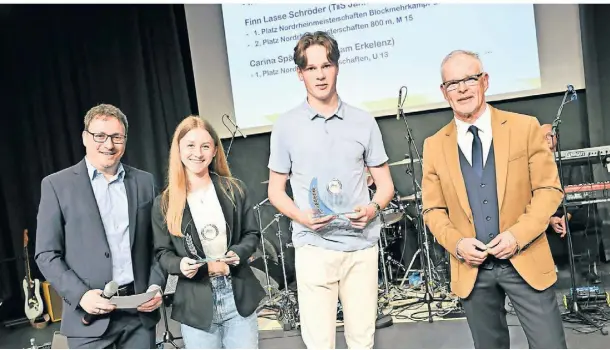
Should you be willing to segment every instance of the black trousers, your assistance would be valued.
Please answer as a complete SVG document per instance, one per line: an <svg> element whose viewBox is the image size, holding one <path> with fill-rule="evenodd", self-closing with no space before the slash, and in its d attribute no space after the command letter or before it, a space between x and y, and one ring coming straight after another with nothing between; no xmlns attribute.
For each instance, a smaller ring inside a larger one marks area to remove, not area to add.
<svg viewBox="0 0 610 350"><path fill-rule="evenodd" d="M135 312L116 310L110 314L110 323L105 333L100 338L90 338L68 337L68 344L70 349L82 348L91 349L152 349L156 348L155 335L155 327L151 328L145 328L140 319L139 315Z"/></svg>
<svg viewBox="0 0 610 350"><path fill-rule="evenodd" d="M496 263L480 267L473 291L468 298L462 300L462 304L465 310L469 327L471 331L475 348L510 348L510 337L506 317L505 301L506 295L510 299L527 338L530 348L567 348L562 321L555 293L552 287L542 291L536 290L527 284L508 260L500 264Z"/></svg>

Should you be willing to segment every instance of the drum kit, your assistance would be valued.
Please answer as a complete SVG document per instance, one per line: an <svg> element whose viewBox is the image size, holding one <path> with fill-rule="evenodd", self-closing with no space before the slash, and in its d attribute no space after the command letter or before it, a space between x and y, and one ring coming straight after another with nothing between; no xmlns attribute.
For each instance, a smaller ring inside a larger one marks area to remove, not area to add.
<svg viewBox="0 0 610 350"><path fill-rule="evenodd" d="M285 331L294 330L299 328L299 320L297 296L295 288L290 288L286 267L286 249L292 248L292 243L285 243L281 226L281 218L284 217L281 213L274 214L272 220L263 228L262 222L261 208L270 201L267 198L254 206L261 235L261 240L256 252L250 259L250 265L255 275L265 290L266 296L264 297L256 311L259 316L266 316L269 312L274 313ZM271 241L266 238L273 227L276 228L277 245L279 249L279 254Z"/></svg>
<svg viewBox="0 0 610 350"><path fill-rule="evenodd" d="M406 238L409 227L413 227L413 219L407 211L407 207L415 204L411 196L406 196L402 197L395 191L395 195L385 210L380 213L381 228L379 246L381 264L379 268L387 274L388 283L392 283L394 276L401 272L407 273L406 268L401 262L404 257L404 246L406 242ZM397 250L401 252L401 257L395 257L397 249L391 249L398 245L403 245Z"/></svg>
<svg viewBox="0 0 610 350"><path fill-rule="evenodd" d="M285 217L274 209L272 220L263 226L262 213L264 207L272 207L268 198L254 206L261 234L261 238L257 250L250 259L250 265L255 275L265 290L266 295L259 305L256 313L261 317L268 317L275 315L285 331L299 329L299 314L297 293L294 281L290 281L287 272L287 265L294 266L294 261L289 262L286 255L287 251L293 249L292 243L287 242L290 235L286 235L280 224ZM409 273L413 271L412 267L416 257L423 256L425 260L420 269L424 271L424 265L433 266L438 265L438 256L434 260L429 249L425 249L423 255L417 255L421 252L416 246L410 254L405 254L408 241L412 239L419 239L416 232L414 238L412 232L416 230L417 223L414 217L415 210L409 210L410 207L415 208L421 198L421 192L405 196L396 193L389 204L380 214L381 231L378 243L379 251L379 279L380 299L379 310L388 305L389 301L393 301L406 298L401 290ZM430 270L423 272L430 275L438 282L443 277ZM371 181L367 181L371 199L376 191L370 187ZM342 318L342 312L340 302L337 309L338 319ZM407 267L403 263L409 255L413 256ZM389 164L392 166L405 164L406 160ZM291 225L288 231L292 232ZM267 184L268 180L261 183Z"/></svg>
<svg viewBox="0 0 610 350"><path fill-rule="evenodd" d="M393 323L391 317L382 314L384 308L394 300L394 293L397 289L399 298L407 299L401 290L417 256L420 258L421 284L425 295L407 306L422 303L427 305L427 321L433 322L431 304L435 300L434 295L439 289L449 291L449 277L442 281L438 272L439 259L433 260L434 243L423 221L421 187L416 178L415 171L415 163L421 163L422 159L415 142L402 107L406 99L408 90L404 86L400 88L398 114L403 120L407 131L405 137L408 142L408 152L402 160L389 164L389 166L404 166L406 175L411 179L412 194L401 197L397 191L390 203L380 214L381 230L378 242L379 252L379 274L381 278L382 291L378 296L378 316L375 328L387 327ZM288 286L285 263L285 254L280 225L281 214L275 214L270 224L263 228L259 209L269 200L265 200L254 207L257 212L261 235L260 250L259 256L265 271L258 274L267 293L258 311L265 309L274 309L279 311L278 319L281 318L285 330L295 329L299 327L299 313L296 291ZM283 287L271 283L269 264L270 256L267 252L272 250L266 242L265 232L275 223L277 227L277 234L280 252L275 262L281 265ZM403 264L406 243L412 239L417 242L417 249L406 268ZM372 176L367 176L366 181L372 199L376 187ZM404 243L398 258L392 248L400 243ZM414 237L408 237L407 231L409 224L415 231ZM340 302L337 308L338 317L342 312ZM444 265L447 266L447 253L444 251ZM402 272L402 281L397 288L396 284ZM408 211L408 206L413 208L411 216ZM441 301L445 298L441 293ZM405 98L401 101L404 92Z"/></svg>

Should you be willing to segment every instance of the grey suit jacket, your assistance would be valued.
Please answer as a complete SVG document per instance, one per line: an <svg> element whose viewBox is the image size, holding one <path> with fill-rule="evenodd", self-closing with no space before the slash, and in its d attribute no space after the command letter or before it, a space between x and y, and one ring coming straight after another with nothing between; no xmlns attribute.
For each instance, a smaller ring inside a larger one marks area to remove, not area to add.
<svg viewBox="0 0 610 350"><path fill-rule="evenodd" d="M84 159L76 165L45 177L41 183L41 196L37 218L36 245L35 260L40 270L53 287L64 300L62 318L61 333L69 337L100 337L106 330L110 320L108 315L98 318L88 326L83 326L81 319L86 314L79 304L81 297L90 289L104 289L105 284L112 280L112 262L110 250ZM124 181L128 198L129 228L135 289L136 293L144 293L151 284L156 284L164 288L165 283L164 274L154 255L151 222L151 209L155 194L154 178L151 174L123 164L125 171ZM145 327L154 327L160 318L158 311L150 313L140 313L140 317Z"/></svg>

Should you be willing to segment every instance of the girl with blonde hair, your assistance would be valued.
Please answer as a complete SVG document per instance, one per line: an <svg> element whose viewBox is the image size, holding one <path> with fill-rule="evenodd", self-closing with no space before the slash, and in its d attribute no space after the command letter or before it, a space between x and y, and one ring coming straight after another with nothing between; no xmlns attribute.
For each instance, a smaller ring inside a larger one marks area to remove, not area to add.
<svg viewBox="0 0 610 350"><path fill-rule="evenodd" d="M155 251L161 265L168 273L179 276L173 303L172 318L180 323L184 344L188 348L258 348L258 330L256 309L264 295L264 291L248 264L248 259L255 251L260 239L260 233L247 192L242 182L232 177L220 139L210 123L197 116L189 116L178 125L174 133L170 150L166 189L155 199L152 216Z"/></svg>

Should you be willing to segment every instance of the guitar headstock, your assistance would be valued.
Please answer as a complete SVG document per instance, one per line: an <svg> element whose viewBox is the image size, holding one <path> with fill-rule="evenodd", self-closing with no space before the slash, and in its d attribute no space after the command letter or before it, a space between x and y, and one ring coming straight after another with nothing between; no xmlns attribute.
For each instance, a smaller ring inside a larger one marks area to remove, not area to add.
<svg viewBox="0 0 610 350"><path fill-rule="evenodd" d="M24 248L27 248L29 240L28 231L28 229L24 229L23 237L24 243Z"/></svg>

